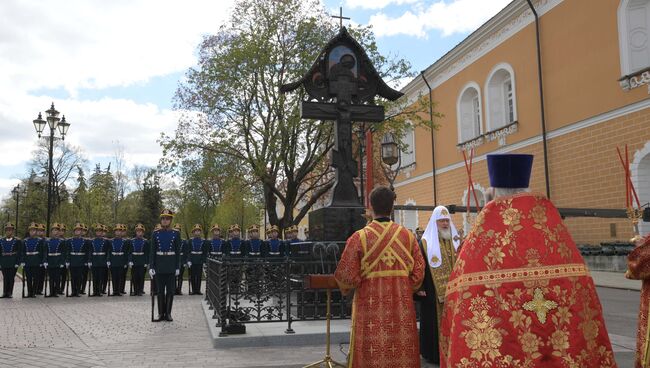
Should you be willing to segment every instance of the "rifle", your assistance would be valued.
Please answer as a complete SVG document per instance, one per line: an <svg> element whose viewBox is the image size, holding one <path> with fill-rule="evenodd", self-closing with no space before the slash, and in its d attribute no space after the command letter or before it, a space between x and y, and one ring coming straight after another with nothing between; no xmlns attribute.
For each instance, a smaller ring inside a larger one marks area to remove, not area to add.
<svg viewBox="0 0 650 368"><path fill-rule="evenodd" d="M23 265L22 270L22 298L25 298L25 285L26 281L25 274L25 268Z"/></svg>
<svg viewBox="0 0 650 368"><path fill-rule="evenodd" d="M155 299L153 289L154 276L150 277L150 286L151 304L151 322L154 322L154 309Z"/></svg>
<svg viewBox="0 0 650 368"><path fill-rule="evenodd" d="M92 273L92 268L90 267L88 267L87 284L87 286L86 284L88 290L87 292L87 296L90 297L94 294L94 284L95 282L93 278L92 283L91 283ZM93 290L91 292L91 285Z"/></svg>
<svg viewBox="0 0 650 368"><path fill-rule="evenodd" d="M70 272L68 267L66 267L64 273L65 271L64 275L66 275L65 289L65 293L66 297L69 297L69 288L70 276Z"/></svg>
<svg viewBox="0 0 650 368"><path fill-rule="evenodd" d="M108 291L107 296L112 296L111 289L112 277L110 267L107 266L107 283ZM114 286L113 284L113 288L114 290Z"/></svg>
<svg viewBox="0 0 650 368"><path fill-rule="evenodd" d="M48 297L48 282L49 278L48 273L48 269L44 267L43 269L44 271L44 297Z"/></svg>
<svg viewBox="0 0 650 368"><path fill-rule="evenodd" d="M130 291L129 295L132 296L134 295L133 277L134 273L133 271L133 267L131 267L130 270L131 270L130 275L130 283L129 281L130 287Z"/></svg>

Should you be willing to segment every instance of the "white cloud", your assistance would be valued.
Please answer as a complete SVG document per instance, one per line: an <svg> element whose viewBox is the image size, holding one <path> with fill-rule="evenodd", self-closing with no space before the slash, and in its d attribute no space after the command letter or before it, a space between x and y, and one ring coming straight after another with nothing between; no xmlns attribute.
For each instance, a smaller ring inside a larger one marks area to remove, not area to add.
<svg viewBox="0 0 650 368"><path fill-rule="evenodd" d="M398 5L409 4L418 2L418 0L346 0L345 5L350 8L375 9L382 9L390 5Z"/></svg>
<svg viewBox="0 0 650 368"><path fill-rule="evenodd" d="M473 31L506 6L511 0L456 0L452 1L437 1L427 7L419 7L413 11L409 10L396 18L381 12L371 16L369 22L373 26L376 36L392 36L400 34L425 38L428 31L433 30L441 31L443 36L447 36L457 33Z"/></svg>
<svg viewBox="0 0 650 368"><path fill-rule="evenodd" d="M36 146L37 138L32 123L39 111L47 110L52 100L71 125L66 141L81 147L92 164L97 161L105 162L114 155L117 140L123 146L127 165L156 165L162 153L157 141L162 131L173 132L177 119L173 111L162 109L154 104L140 104L127 99L107 98L92 101L77 99L77 91L82 88L98 89L116 86L142 85L152 78L182 72L197 62L195 51L203 35L216 33L228 16L233 0L187 0L183 1L163 0L68 0L52 4L37 0L2 0L0 4L0 71L0 140L3 157L0 163L4 178L0 178L0 196L17 180L11 178L24 175L27 171L16 172L17 165L26 163ZM35 96L33 91L62 88L70 93L70 98L58 99L47 95Z"/></svg>
<svg viewBox="0 0 650 368"><path fill-rule="evenodd" d="M12 179L0 178L0 200L3 200L11 196L11 191L16 185L20 183L20 179ZM4 217L2 217L2 219L0 222L4 221ZM4 216L4 214L0 214L1 216Z"/></svg>
<svg viewBox="0 0 650 368"><path fill-rule="evenodd" d="M49 5L37 0L5 0L0 3L0 70L0 86L22 90L62 87L73 93L79 88L99 88L111 86L125 86L154 77L184 70L195 62L194 52L203 34L216 32L227 16L232 1L209 1L193 0L179 1L139 0L135 1L71 0Z"/></svg>

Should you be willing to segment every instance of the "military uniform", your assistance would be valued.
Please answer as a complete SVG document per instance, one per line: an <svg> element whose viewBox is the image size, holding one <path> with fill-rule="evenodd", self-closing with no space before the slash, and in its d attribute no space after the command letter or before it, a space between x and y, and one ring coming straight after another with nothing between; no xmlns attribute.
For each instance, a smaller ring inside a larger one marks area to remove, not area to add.
<svg viewBox="0 0 650 368"><path fill-rule="evenodd" d="M42 276L41 273L42 265L44 261L44 241L36 235L40 225L32 222L29 227L30 236L23 240L23 245L21 255L21 261L24 265L24 277L27 289L27 298L34 298L38 292L39 282Z"/></svg>
<svg viewBox="0 0 650 368"><path fill-rule="evenodd" d="M46 241L46 251L44 266L47 271L47 276L49 280L49 295L45 295L48 297L57 297L63 292L60 288L61 278L61 273L65 270L66 250L65 242L59 237L58 231L60 231L60 226L58 223L54 223L50 229L57 231L51 238Z"/></svg>
<svg viewBox="0 0 650 368"><path fill-rule="evenodd" d="M45 259L47 250L46 249L46 240L45 236L46 228L45 224L38 224L38 237L42 242L43 255L43 259L39 266L40 272L39 270L37 281L36 295L43 295L44 293L46 273L47 272L44 266Z"/></svg>
<svg viewBox="0 0 650 368"><path fill-rule="evenodd" d="M79 294L84 295L86 294L86 286L88 279L88 275L90 268L89 263L90 265L90 255L91 241L87 237L88 228L86 224L82 224L82 237L88 245L88 251L89 253L87 261L81 269L81 281L80 285Z"/></svg>
<svg viewBox="0 0 650 368"><path fill-rule="evenodd" d="M259 227L256 225L251 225L248 229L248 239L244 243L244 247L246 255L250 258L261 258L264 256L262 255L263 241L259 237ZM258 235L253 238L251 236L252 233L256 233Z"/></svg>
<svg viewBox="0 0 650 368"><path fill-rule="evenodd" d="M215 258L219 258L223 257L224 253L224 248L225 242L221 239L220 234L220 230L219 225L216 224L211 227L211 232L213 235L212 239L208 242L208 246L209 256Z"/></svg>
<svg viewBox="0 0 650 368"><path fill-rule="evenodd" d="M156 284L159 317L156 321L166 320L172 321L171 313L175 289L175 277L179 275L181 258L181 241L179 232L168 228L162 228L152 233L152 246L150 259L149 263L150 267L150 275L152 275ZM161 214L161 218L168 217L173 218L173 213L169 210L164 210Z"/></svg>
<svg viewBox="0 0 650 368"><path fill-rule="evenodd" d="M285 242L277 238L277 234L279 234L279 230L276 225L272 225L268 230L269 238L264 242L263 247L263 253L265 257L275 258L280 257L286 256L286 246ZM272 234L275 233L275 235Z"/></svg>
<svg viewBox="0 0 650 368"><path fill-rule="evenodd" d="M132 263L131 272L131 279L133 295L140 296L144 295L144 281L145 269L148 265L150 254L150 242L146 239L142 237L137 237L131 240L131 259ZM144 232L145 230L144 225L140 224L135 226L136 233L139 231Z"/></svg>
<svg viewBox="0 0 650 368"><path fill-rule="evenodd" d="M87 266L90 261L90 250L91 246L89 241L81 236L81 232L85 226L81 223L77 223L74 228L75 234L78 229L80 233L67 240L68 258L69 268L71 280L71 291L70 296L79 298L82 287L84 284L83 273L87 271Z"/></svg>
<svg viewBox="0 0 650 368"><path fill-rule="evenodd" d="M228 232L229 234L229 238L225 245L224 249L224 253L228 256L237 258L238 257L244 257L246 254L246 250L244 246L243 242L239 234L241 230L239 226L235 224L230 226Z"/></svg>
<svg viewBox="0 0 650 368"><path fill-rule="evenodd" d="M93 227L97 236L91 240L90 257L90 264L92 275L92 295L89 289L90 296L101 296L106 281L107 269L108 254L110 250L110 244L101 234L104 228L102 224L95 224Z"/></svg>
<svg viewBox="0 0 650 368"><path fill-rule="evenodd" d="M62 243L62 251L64 255L64 268L60 274L59 285L58 290L59 288L59 294L62 296L66 288L66 284L68 277L69 264L68 260L68 256L70 251L68 242L67 242L65 237L66 231L66 225L62 223L59 223L60 230L59 237Z"/></svg>
<svg viewBox="0 0 650 368"><path fill-rule="evenodd" d="M125 293L123 291L123 279L125 276L124 270L127 269L130 258L128 241L122 238L121 235L116 234L116 235L110 242L109 250L107 258L107 261L109 265L112 281L112 296L120 296ZM122 231L124 227L120 224L117 224L114 229L115 232Z"/></svg>
<svg viewBox="0 0 650 368"><path fill-rule="evenodd" d="M11 230L11 234L0 240L0 265L3 277L3 292L1 298L12 298L16 272L19 266L21 256L20 256L22 245L21 241L13 236L13 231L15 230L15 226L11 223L7 223L4 231Z"/></svg>
<svg viewBox="0 0 650 368"><path fill-rule="evenodd" d="M183 295L182 290L182 285L184 281L184 275L188 258L189 249L187 240L181 240L181 260L179 274L176 278L175 283L175 295ZM174 224L174 230L178 232L180 240L181 234L181 224Z"/></svg>
<svg viewBox="0 0 650 368"><path fill-rule="evenodd" d="M202 233L202 227L200 224L196 224L192 230L194 237L187 241L189 254L187 263L189 268L190 280L190 295L202 295L201 288L201 284L203 268L209 250L207 242L199 236L196 236L198 232Z"/></svg>

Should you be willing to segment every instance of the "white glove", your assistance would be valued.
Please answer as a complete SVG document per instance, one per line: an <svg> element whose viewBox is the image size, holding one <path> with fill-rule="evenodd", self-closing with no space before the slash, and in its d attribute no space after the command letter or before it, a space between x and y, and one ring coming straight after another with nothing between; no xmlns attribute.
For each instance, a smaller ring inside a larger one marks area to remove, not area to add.
<svg viewBox="0 0 650 368"><path fill-rule="evenodd" d="M107 266L110 267L111 263L109 262L107 262Z"/></svg>
<svg viewBox="0 0 650 368"><path fill-rule="evenodd" d="M64 268L64 265L60 265L60 268Z"/></svg>
<svg viewBox="0 0 650 368"><path fill-rule="evenodd" d="M21 265L20 266L24 267L25 265L25 263L23 262L19 264Z"/></svg>
<svg viewBox="0 0 650 368"><path fill-rule="evenodd" d="M144 267L147 268L148 266L148 264L144 264Z"/></svg>
<svg viewBox="0 0 650 368"><path fill-rule="evenodd" d="M92 262L90 262L87 264L89 268L92 267Z"/></svg>
<svg viewBox="0 0 650 368"><path fill-rule="evenodd" d="M153 278L154 277L156 273L154 269L149 269L150 278L151 277Z"/></svg>
<svg viewBox="0 0 650 368"><path fill-rule="evenodd" d="M133 266L133 262L128 262L128 266L131 267Z"/></svg>
<svg viewBox="0 0 650 368"><path fill-rule="evenodd" d="M20 267L19 266L18 264L15 264L15 267L16 269Z"/></svg>
<svg viewBox="0 0 650 368"><path fill-rule="evenodd" d="M175 276L179 276L180 272L179 268L178 270L177 268L175 271Z"/></svg>
<svg viewBox="0 0 650 368"><path fill-rule="evenodd" d="M70 264L69 262L66 262L65 265L66 268L69 268Z"/></svg>
<svg viewBox="0 0 650 368"><path fill-rule="evenodd" d="M192 262L190 261L187 262L187 267L191 267L192 266Z"/></svg>

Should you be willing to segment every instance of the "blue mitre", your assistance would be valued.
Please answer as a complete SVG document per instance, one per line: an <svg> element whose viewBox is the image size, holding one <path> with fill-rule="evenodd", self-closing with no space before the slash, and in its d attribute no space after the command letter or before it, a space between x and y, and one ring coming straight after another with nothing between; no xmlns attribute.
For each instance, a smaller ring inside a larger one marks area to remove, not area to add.
<svg viewBox="0 0 650 368"><path fill-rule="evenodd" d="M497 188L528 188L532 169L533 159L533 155L525 154L487 154L487 162L490 181L491 186Z"/></svg>

